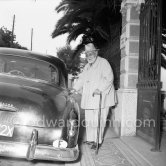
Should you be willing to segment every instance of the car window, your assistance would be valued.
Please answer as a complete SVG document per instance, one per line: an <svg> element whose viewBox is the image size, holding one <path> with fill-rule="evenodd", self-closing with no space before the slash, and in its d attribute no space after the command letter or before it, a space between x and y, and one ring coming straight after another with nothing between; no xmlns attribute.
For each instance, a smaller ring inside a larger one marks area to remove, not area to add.
<svg viewBox="0 0 166 166"><path fill-rule="evenodd" d="M0 73L5 73L10 75L14 75L16 76L29 78L34 79L38 79L46 81L50 83L54 83L55 84L59 83L59 80L58 69L50 64L46 62L29 58L15 56L7 55L0 55Z"/></svg>

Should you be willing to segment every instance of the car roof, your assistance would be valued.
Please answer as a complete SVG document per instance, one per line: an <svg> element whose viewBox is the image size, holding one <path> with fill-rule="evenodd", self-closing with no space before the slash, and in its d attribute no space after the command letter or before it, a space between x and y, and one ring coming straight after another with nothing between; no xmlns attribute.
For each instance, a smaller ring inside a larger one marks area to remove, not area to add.
<svg viewBox="0 0 166 166"><path fill-rule="evenodd" d="M45 54L40 53L28 50L27 50L12 48L1 47L0 50L0 54L3 54L16 56L18 55L22 57L26 57L34 59L42 60L50 63L53 64L53 65L58 63L60 65L64 65L62 61L63 60L61 60L58 58L51 55Z"/></svg>
<svg viewBox="0 0 166 166"><path fill-rule="evenodd" d="M28 50L27 50L12 48L1 47L0 50L0 54L7 55L17 56L29 58L43 61L47 62L53 65L54 66L58 67L59 70L60 68L62 72L66 79L67 77L67 73L66 66L63 61L56 57L51 55L45 54L40 53Z"/></svg>

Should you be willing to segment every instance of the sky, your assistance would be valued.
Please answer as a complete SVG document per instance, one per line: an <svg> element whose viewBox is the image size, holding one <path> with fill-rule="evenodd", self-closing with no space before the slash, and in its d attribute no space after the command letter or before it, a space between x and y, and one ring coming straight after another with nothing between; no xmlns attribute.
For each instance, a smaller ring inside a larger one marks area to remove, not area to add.
<svg viewBox="0 0 166 166"><path fill-rule="evenodd" d="M51 34L53 31L55 27L57 20L63 16L63 13L57 13L55 10L56 6L62 1L60 0L7 0L0 0L0 27L2 27L3 26L12 31L13 19L14 14L15 16L14 33L16 36L16 40L20 45L29 48L27 49L31 49L31 32L33 28L32 49L34 51L50 54L56 56L56 53L58 49L66 45L66 41L67 35L62 35L56 38L52 39ZM78 41L71 43L72 48L74 48L78 42Z"/></svg>

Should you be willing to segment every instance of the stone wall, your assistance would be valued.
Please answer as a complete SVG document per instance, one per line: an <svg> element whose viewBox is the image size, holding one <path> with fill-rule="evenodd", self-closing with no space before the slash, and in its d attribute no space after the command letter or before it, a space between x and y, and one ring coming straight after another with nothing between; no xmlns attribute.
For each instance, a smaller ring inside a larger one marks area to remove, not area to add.
<svg viewBox="0 0 166 166"><path fill-rule="evenodd" d="M122 21L122 32L120 40L121 59L120 60L120 87L117 91L118 99L118 103L116 107L115 108L114 122L115 124L119 124L118 126L114 126L117 133L120 133L120 136L134 136L136 132L136 127L137 105L137 88L136 88L138 80L138 69L139 47L139 32L140 22L139 20L140 6L143 1L144 0L123 0L121 5Z"/></svg>

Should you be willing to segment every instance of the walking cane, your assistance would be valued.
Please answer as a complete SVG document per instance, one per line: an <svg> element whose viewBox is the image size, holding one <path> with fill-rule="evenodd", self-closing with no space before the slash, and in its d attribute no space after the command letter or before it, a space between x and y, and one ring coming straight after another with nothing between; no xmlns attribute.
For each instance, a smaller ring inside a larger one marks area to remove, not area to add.
<svg viewBox="0 0 166 166"><path fill-rule="evenodd" d="M96 143L97 143L95 154L96 156L98 153L99 146L99 142L100 128L100 123L101 113L101 109L102 97L102 93L100 93L99 106L98 119L97 133L97 139Z"/></svg>

